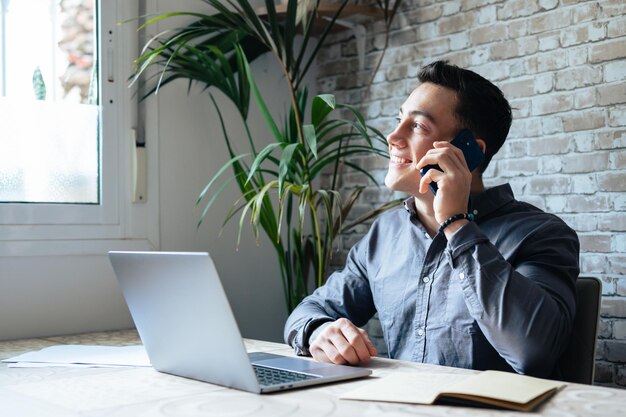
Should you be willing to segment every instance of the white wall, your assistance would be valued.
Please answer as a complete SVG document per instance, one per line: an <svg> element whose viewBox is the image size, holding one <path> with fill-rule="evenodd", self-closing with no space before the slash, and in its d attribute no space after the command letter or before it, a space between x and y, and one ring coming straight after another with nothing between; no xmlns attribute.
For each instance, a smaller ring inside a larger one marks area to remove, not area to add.
<svg viewBox="0 0 626 417"><path fill-rule="evenodd" d="M221 226L231 206L240 195L235 184L220 196L221 203L211 208L206 221L197 230L196 226L202 209L194 206L198 195L212 176L223 166L228 157L217 115L207 93L201 93L197 88L187 96L185 81L165 88L157 97L158 105L160 188L161 250L174 250L209 251L214 259L244 336L275 340L282 340L282 326L286 318L285 305L277 260L272 246L264 237L257 246L248 227L242 234L242 242L237 252L236 245L238 219L234 219L223 231L222 236L218 237ZM274 66L269 55L252 65L260 86L265 92L283 91L280 72L267 69ZM226 99L220 99L219 104L229 126L241 132L232 136L240 139L238 148L243 152L248 150L238 114ZM265 124L252 114L253 121L251 131L255 138L269 138ZM285 108L275 94L268 104L270 108Z"/></svg>
<svg viewBox="0 0 626 417"><path fill-rule="evenodd" d="M0 339L9 339L67 334L97 330L104 330L120 328L130 328L132 324L124 301L120 293L106 257L101 255L83 255L81 256L14 256L0 257Z"/></svg>
<svg viewBox="0 0 626 417"><path fill-rule="evenodd" d="M235 184L222 194L219 204L212 207L206 221L197 229L197 223L202 210L194 206L198 195L215 172L229 159L217 115L207 92L196 88L187 95L187 82L181 81L165 87L154 99L159 112L147 110L148 126L158 126L159 150L159 180L160 238L162 250L209 251L215 263L244 337L282 341L282 329L287 316L279 268L273 247L263 235L258 246L249 229L243 231L240 247L236 251L237 219L226 226L221 236L217 236L228 211L240 194ZM257 82L267 101L267 105L277 115L285 114L288 104L283 75L269 54L252 63ZM230 132L238 132L239 146L235 145L241 152L249 151L238 113L228 100L216 93L216 97ZM252 136L261 143L269 143L270 135L253 102L250 118ZM180 9L180 2L173 0L160 0L158 13ZM206 13L206 6L197 6L195 9ZM149 109L155 103L147 103Z"/></svg>

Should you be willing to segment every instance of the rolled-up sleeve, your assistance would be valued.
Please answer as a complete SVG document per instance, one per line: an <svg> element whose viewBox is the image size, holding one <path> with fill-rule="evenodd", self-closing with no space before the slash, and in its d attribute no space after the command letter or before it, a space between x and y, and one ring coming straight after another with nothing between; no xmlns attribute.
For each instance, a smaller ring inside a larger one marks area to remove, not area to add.
<svg viewBox="0 0 626 417"><path fill-rule="evenodd" d="M365 241L369 238L369 233L350 250L345 268L332 274L324 285L318 288L301 302L288 317L284 330L284 336L285 342L294 348L296 355L310 355L308 341L310 334L320 325L328 321L333 321L339 318L347 318L359 327L363 325L376 313L366 272L367 258L367 245Z"/></svg>
<svg viewBox="0 0 626 417"><path fill-rule="evenodd" d="M519 239L511 239L509 235L507 240L516 242L517 246L507 252L513 254L510 259L504 259L500 251L480 229L475 223L468 223L452 236L448 243L446 255L452 269L451 280L457 280L462 289L467 308L480 327L488 341L517 373L548 377L568 341L575 312L575 282L579 272L578 260L579 244L576 233L559 220L554 218L520 233Z"/></svg>

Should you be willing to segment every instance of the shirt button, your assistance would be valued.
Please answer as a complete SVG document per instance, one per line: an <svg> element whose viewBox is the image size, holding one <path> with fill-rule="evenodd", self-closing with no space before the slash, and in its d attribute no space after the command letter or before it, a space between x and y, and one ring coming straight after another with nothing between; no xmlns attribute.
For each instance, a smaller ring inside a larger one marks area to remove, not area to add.
<svg viewBox="0 0 626 417"><path fill-rule="evenodd" d="M478 215L478 210L474 209L476 210L473 210L473 214L476 215Z"/></svg>
<svg viewBox="0 0 626 417"><path fill-rule="evenodd" d="M424 236L428 239L430 239L430 235L426 232L425 231Z"/></svg>
<svg viewBox="0 0 626 417"><path fill-rule="evenodd" d="M424 330L423 328L419 328L417 331L417 333L419 336L423 336L424 334Z"/></svg>
<svg viewBox="0 0 626 417"><path fill-rule="evenodd" d="M424 283L428 283L430 282L430 278L428 277L424 277L423 280Z"/></svg>
<svg viewBox="0 0 626 417"><path fill-rule="evenodd" d="M465 278L465 274L462 272L460 273L459 274L459 279L462 280Z"/></svg>

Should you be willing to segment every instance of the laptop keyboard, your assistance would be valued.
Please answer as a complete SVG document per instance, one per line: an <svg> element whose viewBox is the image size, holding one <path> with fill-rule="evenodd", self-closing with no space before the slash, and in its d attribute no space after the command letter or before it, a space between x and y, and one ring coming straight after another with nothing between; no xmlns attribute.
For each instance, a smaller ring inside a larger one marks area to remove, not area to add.
<svg viewBox="0 0 626 417"><path fill-rule="evenodd" d="M253 365L255 373L260 385L265 386L277 385L319 378L319 376L308 374L291 371L276 369L257 365Z"/></svg>

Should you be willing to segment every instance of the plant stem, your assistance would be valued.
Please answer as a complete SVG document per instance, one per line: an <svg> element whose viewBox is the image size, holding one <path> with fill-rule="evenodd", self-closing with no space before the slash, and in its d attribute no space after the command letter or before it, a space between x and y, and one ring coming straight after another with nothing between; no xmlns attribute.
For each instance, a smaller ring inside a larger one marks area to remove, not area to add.
<svg viewBox="0 0 626 417"><path fill-rule="evenodd" d="M320 231L319 224L319 220L316 212L314 203L310 196L306 198L310 207L312 215L314 219L313 223L315 228L315 235L317 247L317 251L318 255L317 258L318 268L317 287L322 286L323 282L323 253L322 249Z"/></svg>

